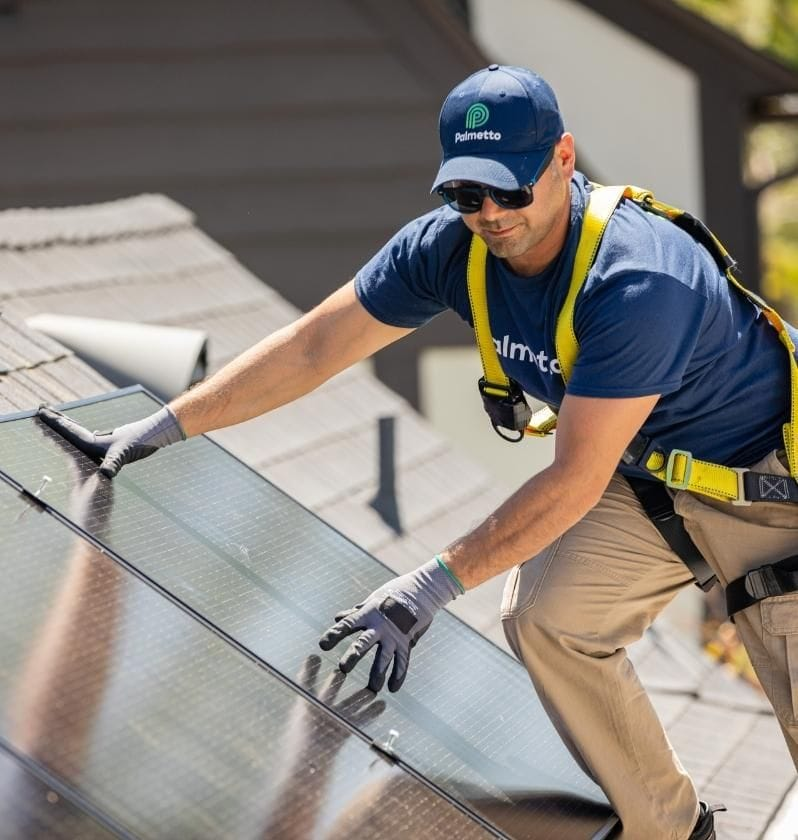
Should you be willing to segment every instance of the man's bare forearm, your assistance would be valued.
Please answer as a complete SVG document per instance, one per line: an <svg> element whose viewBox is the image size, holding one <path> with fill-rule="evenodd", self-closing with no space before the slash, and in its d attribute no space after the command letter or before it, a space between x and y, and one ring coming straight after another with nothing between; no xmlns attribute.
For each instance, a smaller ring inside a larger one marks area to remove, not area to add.
<svg viewBox="0 0 798 840"><path fill-rule="evenodd" d="M483 522L468 534L452 543L441 555L447 565L468 590L520 563L533 557L558 538L584 516L599 500L603 487L599 484L575 481L571 471L555 463L529 480Z"/></svg>
<svg viewBox="0 0 798 840"><path fill-rule="evenodd" d="M357 298L351 281L334 293L321 304L295 322L282 328L252 347L204 382L172 402L171 407L188 437L243 422L294 400L313 390L332 376L413 330L380 323L366 311Z"/></svg>
<svg viewBox="0 0 798 840"><path fill-rule="evenodd" d="M294 323L284 327L247 350L211 377L176 399L171 406L188 437L245 421L293 400L312 390L327 378L322 371L314 367L298 325Z"/></svg>
<svg viewBox="0 0 798 840"><path fill-rule="evenodd" d="M623 452L651 412L659 398L657 394L641 397L606 399L565 395L558 418L555 462L526 483L480 525L467 535L451 544L441 556L467 589L471 588L504 571L535 556L583 518L588 511L598 503L620 461Z"/></svg>

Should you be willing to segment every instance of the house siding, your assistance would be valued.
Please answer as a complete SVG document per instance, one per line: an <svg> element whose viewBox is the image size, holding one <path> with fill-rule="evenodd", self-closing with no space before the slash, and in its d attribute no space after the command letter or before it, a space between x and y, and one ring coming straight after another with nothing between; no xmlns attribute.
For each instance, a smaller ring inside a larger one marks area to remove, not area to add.
<svg viewBox="0 0 798 840"><path fill-rule="evenodd" d="M110 200L131 194L163 191L195 210L205 231L240 254L257 275L304 309L343 283L403 222L435 205L427 191L438 162L436 119L441 99L452 84L483 62L452 19L424 2L407 2L398 12L370 0L226 0L103 3L98 0L28 0L0 20L0 208L61 206Z"/></svg>

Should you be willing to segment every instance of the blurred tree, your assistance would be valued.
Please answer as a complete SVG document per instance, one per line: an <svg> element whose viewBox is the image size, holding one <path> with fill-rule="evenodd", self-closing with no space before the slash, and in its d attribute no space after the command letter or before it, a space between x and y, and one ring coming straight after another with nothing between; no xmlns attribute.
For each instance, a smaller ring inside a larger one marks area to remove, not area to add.
<svg viewBox="0 0 798 840"><path fill-rule="evenodd" d="M735 35L753 48L764 51L798 69L798 0L676 0L677 3L710 20L717 25Z"/></svg>
<svg viewBox="0 0 798 840"><path fill-rule="evenodd" d="M795 324L798 319L798 120L789 122L760 124L749 131L747 146L746 174L749 185L759 193L758 207L762 242L762 288L766 296L779 305L785 315Z"/></svg>
<svg viewBox="0 0 798 840"><path fill-rule="evenodd" d="M762 242L762 290L795 324L798 319L798 120L794 118L752 126L747 138L746 178L750 187L759 193L759 213ZM679 4L704 17L739 38L748 45L798 70L798 0L674 0ZM733 254L733 243L728 243Z"/></svg>

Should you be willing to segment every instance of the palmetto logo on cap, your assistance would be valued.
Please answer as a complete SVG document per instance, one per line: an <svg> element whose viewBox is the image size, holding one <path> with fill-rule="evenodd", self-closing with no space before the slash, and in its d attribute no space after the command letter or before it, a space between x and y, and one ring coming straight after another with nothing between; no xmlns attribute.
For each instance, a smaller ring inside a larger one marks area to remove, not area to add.
<svg viewBox="0 0 798 840"><path fill-rule="evenodd" d="M480 127L488 121L489 117L489 109L482 103L477 102L471 105L466 112L465 125L466 129L475 129Z"/></svg>
<svg viewBox="0 0 798 840"><path fill-rule="evenodd" d="M497 132L492 130L484 130L480 131L476 130L483 126L488 122L490 115L489 109L485 104L478 102L473 104L466 110L465 121L465 126L466 130L462 132L456 132L454 138L455 143L471 141L491 140L496 141L501 140L502 136L501 132Z"/></svg>

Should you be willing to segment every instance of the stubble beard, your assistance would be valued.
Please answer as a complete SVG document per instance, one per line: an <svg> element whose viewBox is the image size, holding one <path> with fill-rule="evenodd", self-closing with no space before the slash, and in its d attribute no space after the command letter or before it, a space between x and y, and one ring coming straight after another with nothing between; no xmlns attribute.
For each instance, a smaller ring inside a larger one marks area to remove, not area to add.
<svg viewBox="0 0 798 840"><path fill-rule="evenodd" d="M519 230L506 239L495 239L490 236L490 230L486 229L480 232L488 247L491 254L498 258L506 259L521 256L537 245L541 239L539 235L522 224Z"/></svg>

